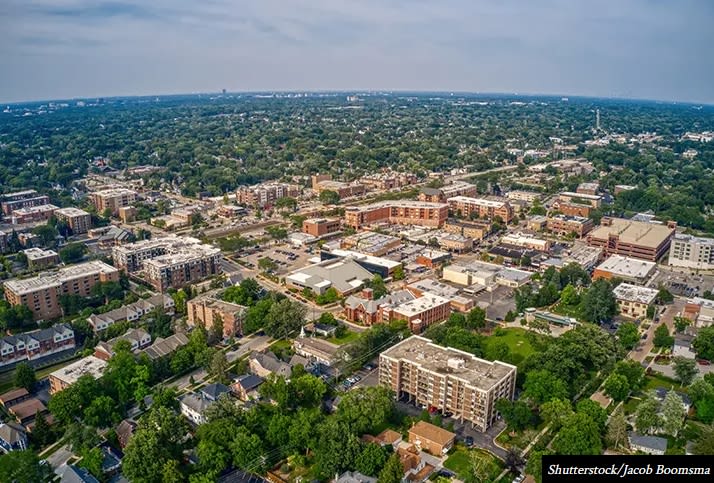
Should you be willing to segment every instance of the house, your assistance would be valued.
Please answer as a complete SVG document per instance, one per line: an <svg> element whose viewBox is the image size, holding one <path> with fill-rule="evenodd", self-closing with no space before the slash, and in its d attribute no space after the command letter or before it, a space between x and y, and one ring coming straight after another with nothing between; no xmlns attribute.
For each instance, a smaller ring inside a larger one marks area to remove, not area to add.
<svg viewBox="0 0 714 483"><path fill-rule="evenodd" d="M125 448L129 441L133 435L137 427L137 423L134 421L129 419L125 419L120 422L115 431L120 445L122 449Z"/></svg>
<svg viewBox="0 0 714 483"><path fill-rule="evenodd" d="M144 330L140 328L137 329L131 328L125 334L106 341L99 342L95 348L95 357L107 361L115 355L114 346L119 342L123 340L130 342L132 352L140 350L150 345L151 343L151 335Z"/></svg>
<svg viewBox="0 0 714 483"><path fill-rule="evenodd" d="M311 328L313 333L325 337L332 337L336 334L337 326L321 323L313 323Z"/></svg>
<svg viewBox="0 0 714 483"><path fill-rule="evenodd" d="M386 429L376 436L369 435L367 434L362 437L362 440L366 442L371 443L377 444L383 447L390 446L395 449L402 440L402 435L396 431L390 429Z"/></svg>
<svg viewBox="0 0 714 483"><path fill-rule="evenodd" d="M282 376L289 379L292 371L290 365L280 360L270 351L263 353L254 352L249 359L249 368L252 373L262 378L265 378L271 374L276 374L276 376Z"/></svg>
<svg viewBox="0 0 714 483"><path fill-rule="evenodd" d="M676 334L674 340L672 352L673 357L681 356L690 359L696 359L696 353L692 349L692 344L694 337L690 335L682 334Z"/></svg>
<svg viewBox="0 0 714 483"><path fill-rule="evenodd" d="M86 470L77 466L73 465L67 465L60 479L60 483L99 483L99 481Z"/></svg>
<svg viewBox="0 0 714 483"><path fill-rule="evenodd" d="M48 356L75 349L75 340L74 333L69 324L57 324L48 328L15 335L7 335L0 338L0 366L10 366L22 361L38 361Z"/></svg>
<svg viewBox="0 0 714 483"><path fill-rule="evenodd" d="M263 383L263 379L256 375L252 374L244 375L238 377L231 386L231 391L242 401L247 401L255 396L257 392L257 388Z"/></svg>
<svg viewBox="0 0 714 483"><path fill-rule="evenodd" d="M304 357L313 362L321 364L330 367L338 361L338 353L341 347L324 340L305 337L299 337L292 342L295 353Z"/></svg>
<svg viewBox="0 0 714 483"><path fill-rule="evenodd" d="M685 413L688 412L692 405L692 402L689 396L684 393L678 392L676 393L682 401L683 409ZM665 399L669 391L669 390L663 387L656 387L655 392L656 398L662 403Z"/></svg>
<svg viewBox="0 0 714 483"><path fill-rule="evenodd" d="M200 389L200 394L206 399L210 401L214 402L223 394L229 394L231 390L228 386L220 383L212 383Z"/></svg>
<svg viewBox="0 0 714 483"><path fill-rule="evenodd" d="M426 480L435 470L441 464L440 460L423 452L415 445L405 442L400 442L396 449L396 453L399 457L405 474L402 481L409 483L420 483Z"/></svg>
<svg viewBox="0 0 714 483"><path fill-rule="evenodd" d="M157 337L152 345L143 350L151 360L156 360L171 354L180 348L188 344L189 340L185 334L181 333L177 333L165 338Z"/></svg>
<svg viewBox="0 0 714 483"><path fill-rule="evenodd" d="M418 448L437 456L445 454L453 447L456 435L444 429L424 421L418 421L409 431L409 442L413 444Z"/></svg>
<svg viewBox="0 0 714 483"><path fill-rule="evenodd" d="M8 411L10 415L14 417L17 421L19 423L25 426L33 421L37 413L43 413L47 411L47 407L39 400L35 398L31 398L10 407Z"/></svg>
<svg viewBox="0 0 714 483"><path fill-rule="evenodd" d="M180 411L188 420L197 425L203 424L206 422L205 411L214 401L205 398L199 393L189 393L180 397L179 400Z"/></svg>
<svg viewBox="0 0 714 483"><path fill-rule="evenodd" d="M125 321L136 321L153 311L158 309L169 315L173 314L175 310L175 304L171 296L163 294L159 294L118 308L101 314L93 314L89 316L87 320L93 328L95 332L100 332L104 330L115 323Z"/></svg>
<svg viewBox="0 0 714 483"><path fill-rule="evenodd" d="M377 478L366 476L356 471L352 472L346 471L333 481L336 483L377 483Z"/></svg>
<svg viewBox="0 0 714 483"><path fill-rule="evenodd" d="M0 450L6 453L18 450L24 450L28 448L28 440L26 431L22 426L13 422L9 422L7 423L0 423Z"/></svg>
<svg viewBox="0 0 714 483"><path fill-rule="evenodd" d="M667 449L668 443L667 439L661 437L641 435L633 432L629 432L628 437L631 449L651 455L664 455Z"/></svg>
<svg viewBox="0 0 714 483"><path fill-rule="evenodd" d="M0 395L0 404L7 409L8 408L29 398L30 396L27 390L23 388L15 389Z"/></svg>

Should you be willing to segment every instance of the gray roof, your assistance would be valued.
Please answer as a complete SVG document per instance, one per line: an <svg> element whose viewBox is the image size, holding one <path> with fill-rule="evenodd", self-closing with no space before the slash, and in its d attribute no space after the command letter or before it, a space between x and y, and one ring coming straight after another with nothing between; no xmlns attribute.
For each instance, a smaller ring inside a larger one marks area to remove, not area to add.
<svg viewBox="0 0 714 483"><path fill-rule="evenodd" d="M184 405L193 410L201 414L214 402L203 397L199 394L189 393L179 397L180 404Z"/></svg>
<svg viewBox="0 0 714 483"><path fill-rule="evenodd" d="M271 352L267 352L265 353L254 353L250 358L255 360L265 369L277 375L281 375L287 378L291 375L291 366L280 360Z"/></svg>
<svg viewBox="0 0 714 483"><path fill-rule="evenodd" d="M316 287L328 281L330 286L342 293L354 291L363 285L364 281L372 279L372 274L365 269L351 258L347 257L342 259L330 259L295 271L288 275L287 279L294 282L298 282L301 286L310 287Z"/></svg>
<svg viewBox="0 0 714 483"><path fill-rule="evenodd" d="M411 301L416 299L416 296L408 290L398 290L379 299L371 300L355 296L349 296L345 301L345 306L354 309L361 305L367 313L373 314L377 312L379 306L387 304L396 305Z"/></svg>
<svg viewBox="0 0 714 483"><path fill-rule="evenodd" d="M60 480L60 483L99 483L99 481L86 470L78 467L74 465L68 465L65 470Z"/></svg>
<svg viewBox="0 0 714 483"><path fill-rule="evenodd" d="M668 443L667 439L659 437L654 436L640 435L630 431L629 436L630 442L631 444L664 452L667 450Z"/></svg>
<svg viewBox="0 0 714 483"><path fill-rule="evenodd" d="M356 471L352 472L346 471L335 480L336 483L376 483L377 479L373 477L366 476Z"/></svg>
<svg viewBox="0 0 714 483"><path fill-rule="evenodd" d="M200 389L201 394L206 398L213 401L217 400L220 395L226 393L230 393L230 388L220 383L212 383Z"/></svg>
<svg viewBox="0 0 714 483"><path fill-rule="evenodd" d="M185 334L181 333L177 333L167 338L157 338L151 346L147 347L144 351L150 359L157 359L173 352L184 345L188 344L189 340Z"/></svg>
<svg viewBox="0 0 714 483"><path fill-rule="evenodd" d="M674 340L674 346L686 347L687 348L691 347L691 345L694 339L694 336L689 335L685 334L676 334Z"/></svg>
<svg viewBox="0 0 714 483"><path fill-rule="evenodd" d="M9 422L5 424L0 424L0 439L12 445L13 445L22 440L26 439L26 432L24 428L20 425L13 422Z"/></svg>
<svg viewBox="0 0 714 483"><path fill-rule="evenodd" d="M427 195L432 196L437 196L442 194L442 190L441 190L437 188L425 187L421 187L421 192Z"/></svg>
<svg viewBox="0 0 714 483"><path fill-rule="evenodd" d="M246 374L248 375L243 375L237 378L236 383L240 384L245 391L249 391L254 389L263 383L263 379L258 376L251 374Z"/></svg>
<svg viewBox="0 0 714 483"><path fill-rule="evenodd" d="M26 345L32 341L35 341L40 343L53 340L55 335L70 334L74 335L70 325L65 323L61 324L57 324L48 328L15 335L7 336L0 338L0 347L6 344L15 347L20 341Z"/></svg>

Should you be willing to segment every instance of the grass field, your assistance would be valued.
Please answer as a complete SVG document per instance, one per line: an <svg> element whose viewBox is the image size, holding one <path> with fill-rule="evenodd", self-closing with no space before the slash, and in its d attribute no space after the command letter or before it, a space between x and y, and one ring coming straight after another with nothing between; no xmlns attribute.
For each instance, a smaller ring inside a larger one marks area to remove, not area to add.
<svg viewBox="0 0 714 483"><path fill-rule="evenodd" d="M521 360L524 359L534 352L534 348L533 347L526 337L527 332L525 329L515 328L499 329L499 332L504 335L493 335L488 337L486 341L486 350L488 351L492 345L499 341L506 343L510 350L511 354L518 356Z"/></svg>
<svg viewBox="0 0 714 483"><path fill-rule="evenodd" d="M646 375L646 382L643 391L659 388L657 387L663 387L667 389L673 389L678 392L687 393L687 388L684 388L676 381L666 377L658 375Z"/></svg>
<svg viewBox="0 0 714 483"><path fill-rule="evenodd" d="M358 338L360 334L356 332L350 331L346 331L343 337L337 338L333 337L326 339L327 341L337 345L341 345L348 344L354 342Z"/></svg>
<svg viewBox="0 0 714 483"><path fill-rule="evenodd" d="M444 467L454 472L461 480L465 480L470 476L471 468L471 454L475 453L483 457L487 463L485 465L488 475L483 481L493 481L501 471L502 467L501 462L488 452L478 449L473 449L469 450L459 444L453 453L448 457L444 463Z"/></svg>

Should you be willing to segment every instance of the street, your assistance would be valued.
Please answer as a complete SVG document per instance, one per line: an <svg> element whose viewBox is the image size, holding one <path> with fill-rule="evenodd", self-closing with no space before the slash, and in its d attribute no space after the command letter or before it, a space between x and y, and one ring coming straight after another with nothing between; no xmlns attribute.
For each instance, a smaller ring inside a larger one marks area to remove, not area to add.
<svg viewBox="0 0 714 483"><path fill-rule="evenodd" d="M654 332L659 324L652 323L646 334L648 337L629 353L629 358L638 362L642 363L653 348ZM672 333L673 332L674 322L674 318L683 310L686 300L681 298L675 298L672 304L668 305L665 311L660 317L660 323L664 323Z"/></svg>

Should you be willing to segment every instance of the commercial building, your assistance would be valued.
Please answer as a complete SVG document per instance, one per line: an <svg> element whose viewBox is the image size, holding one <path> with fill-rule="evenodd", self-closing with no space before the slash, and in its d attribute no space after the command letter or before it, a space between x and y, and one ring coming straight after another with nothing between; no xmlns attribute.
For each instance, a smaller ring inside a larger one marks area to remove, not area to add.
<svg viewBox="0 0 714 483"><path fill-rule="evenodd" d="M50 219L58 208L57 206L50 204L43 204L30 207L16 209L12 211L12 219L11 217L12 224L23 224L44 221L46 221Z"/></svg>
<svg viewBox="0 0 714 483"><path fill-rule="evenodd" d="M344 259L348 258L353 260L363 268L374 275L380 275L384 280L393 276L395 271L403 265L399 262L381 257L377 257L349 250L333 249L328 251L323 249L320 253L320 256L323 261L327 260Z"/></svg>
<svg viewBox="0 0 714 483"><path fill-rule="evenodd" d="M593 207L587 204L582 204L570 203L556 200L553 206L555 208L562 214L566 216L577 217L589 217L594 209Z"/></svg>
<svg viewBox="0 0 714 483"><path fill-rule="evenodd" d="M508 245L524 248L546 252L550 251L551 245L549 240L542 239L522 233L511 233L513 234L508 234L502 237L501 243Z"/></svg>
<svg viewBox="0 0 714 483"><path fill-rule="evenodd" d="M91 314L87 319L94 331L98 333L103 331L112 325L119 322L128 321L132 322L137 321L154 310L161 310L168 315L173 315L175 310L175 303L172 297L162 294L158 294L118 308L101 314Z"/></svg>
<svg viewBox="0 0 714 483"><path fill-rule="evenodd" d="M8 216L12 215L15 210L50 204L49 196L43 195L39 195L36 190L27 190L24 191L0 195L0 205L3 215Z"/></svg>
<svg viewBox="0 0 714 483"><path fill-rule="evenodd" d="M374 299L372 289L364 288L359 295L351 295L345 300L344 311L345 318L349 321L369 326L378 323L388 323L390 320L390 312L381 309L386 306L393 307L406 302L414 300L417 296L408 290L396 290L378 299Z"/></svg>
<svg viewBox="0 0 714 483"><path fill-rule="evenodd" d="M331 175L326 174L324 175L314 175L311 177L312 189L319 194L325 191L333 191L337 193L341 199L353 196L358 196L362 195L367 191L364 185L357 183L348 183L332 180Z"/></svg>
<svg viewBox="0 0 714 483"><path fill-rule="evenodd" d="M441 251L433 249L426 249L417 255L415 263L431 269L436 268L448 262L451 258L451 254L447 251Z"/></svg>
<svg viewBox="0 0 714 483"><path fill-rule="evenodd" d="M467 421L480 431L486 431L495 421L497 417L495 402L502 398L512 400L514 396L517 370L515 366L497 361L493 362L478 358L464 351L439 346L422 337L412 336L400 342L380 355L379 370L379 383L393 391L398 399L405 397L419 406L452 413L454 418L462 422Z"/></svg>
<svg viewBox="0 0 714 483"><path fill-rule="evenodd" d="M404 225L415 225L429 227L439 227L443 225L448 216L448 204L403 200L391 200L357 207L346 207L345 212L344 225L357 229L373 224L385 222Z"/></svg>
<svg viewBox="0 0 714 483"><path fill-rule="evenodd" d="M320 237L340 231L340 220L338 219L314 218L303 220L302 228L302 232L315 237Z"/></svg>
<svg viewBox="0 0 714 483"><path fill-rule="evenodd" d="M124 223L128 223L132 222L136 219L137 211L136 207L132 206L124 206L119 208L118 212L118 216L120 220Z"/></svg>
<svg viewBox="0 0 714 483"><path fill-rule="evenodd" d="M0 339L0 367L4 367L25 361L37 361L49 356L75 348L75 342L74 333L69 324L58 324L48 328L14 335L6 335Z"/></svg>
<svg viewBox="0 0 714 483"><path fill-rule="evenodd" d="M710 326L714 324L714 301L698 297L691 298L693 299L688 299L682 312L682 316L692 321L697 328L701 328Z"/></svg>
<svg viewBox="0 0 714 483"><path fill-rule="evenodd" d="M55 215L58 219L66 222L74 235L86 233L92 228L91 216L87 211L72 207L62 208L55 211Z"/></svg>
<svg viewBox="0 0 714 483"><path fill-rule="evenodd" d="M472 213L480 218L484 218L492 220L499 216L502 221L508 223L514 218L514 211L512 205L506 200L500 201L489 199L457 196L448 199L449 206L452 212L461 214L461 216L468 218L472 216Z"/></svg>
<svg viewBox="0 0 714 483"><path fill-rule="evenodd" d="M473 247L473 239L459 234L447 232L438 232L432 237L437 239L436 240L440 248L447 251L460 253L472 251Z"/></svg>
<svg viewBox="0 0 714 483"><path fill-rule="evenodd" d="M60 303L60 295L71 295L85 297L91 296L92 287L102 282L119 282L119 270L100 261L91 261L62 268L58 270L43 272L32 278L26 279L14 279L4 282L5 299L12 305L25 305L31 310L35 319L53 319L62 315L62 309Z"/></svg>
<svg viewBox="0 0 714 483"><path fill-rule="evenodd" d="M614 278L618 278L631 283L639 285L644 285L652 276L656 270L656 263L618 255L612 255L601 264L595 268L592 277L594 279L602 278L610 280Z"/></svg>
<svg viewBox="0 0 714 483"><path fill-rule="evenodd" d="M491 231L491 224L486 222L459 220L450 218L445 223L443 229L448 232L464 236L479 241L484 239Z"/></svg>
<svg viewBox="0 0 714 483"><path fill-rule="evenodd" d="M420 192L419 197L419 201L444 203L450 198L458 196L475 197L478 193L476 185L475 185L461 181L455 181L454 183L438 188L423 187Z"/></svg>
<svg viewBox="0 0 714 483"><path fill-rule="evenodd" d="M693 269L709 270L714 269L714 239L699 237L679 233L674 235L671 245L668 262L672 266L683 267Z"/></svg>
<svg viewBox="0 0 714 483"><path fill-rule="evenodd" d="M49 375L50 389L50 394L55 394L65 389L75 383L81 376L88 375L96 379L102 376L107 365L105 361L93 356L88 356L58 370L53 372Z"/></svg>
<svg viewBox="0 0 714 483"><path fill-rule="evenodd" d="M592 270L600 261L603 255L603 249L600 247L594 247L583 244L575 244L574 246L563 254L563 266L572 263L576 263L586 270Z"/></svg>
<svg viewBox="0 0 714 483"><path fill-rule="evenodd" d="M217 291L213 291L196 297L187 302L187 323L190 328L199 325L211 331L214 323L219 320L223 326L223 337L226 338L242 335L242 324L245 318L247 308L241 305L221 300Z"/></svg>
<svg viewBox="0 0 714 483"><path fill-rule="evenodd" d="M60 263L60 258L57 252L53 250L47 250L35 247L21 251L26 256L28 268L31 270L38 270L48 268L56 265Z"/></svg>
<svg viewBox="0 0 714 483"><path fill-rule="evenodd" d="M340 248L352 250L363 254L380 257L395 249L401 246L402 242L400 238L394 236L367 231L365 231L343 238L340 243Z"/></svg>
<svg viewBox="0 0 714 483"><path fill-rule="evenodd" d="M638 286L627 283L621 283L613 290L617 303L617 305L621 315L632 318L642 318L646 317L648 308L654 304L658 294L658 290L645 287Z"/></svg>
<svg viewBox="0 0 714 483"><path fill-rule="evenodd" d="M136 201L137 193L131 189L123 188L110 188L99 191L90 193L89 198L92 203L95 207L98 213L102 213L106 210L109 210L113 216L118 216L120 208L131 206Z"/></svg>
<svg viewBox="0 0 714 483"><path fill-rule="evenodd" d="M530 217L527 221L527 229L538 232L546 228L548 217L541 215L535 215Z"/></svg>
<svg viewBox="0 0 714 483"><path fill-rule="evenodd" d="M546 227L549 231L562 236L573 234L579 238L583 237L586 234L593 229L594 225L591 219L585 217L562 215L554 215L546 219Z"/></svg>
<svg viewBox="0 0 714 483"><path fill-rule="evenodd" d="M600 226L591 231L587 236L587 241L589 245L603 248L605 255L617 254L646 260L655 261L662 257L669 247L675 232L676 224L672 222L665 225L641 222L618 218L603 217Z"/></svg>
<svg viewBox="0 0 714 483"><path fill-rule="evenodd" d="M524 201L528 203L532 203L536 201L541 199L542 195L540 193L536 192L520 190L513 190L506 193L505 197L510 200L515 200Z"/></svg>
<svg viewBox="0 0 714 483"><path fill-rule="evenodd" d="M428 278L416 281L408 285L407 289L411 292L420 297L432 294L448 299L453 310L464 312L471 310L474 306L474 300L460 295L458 289L446 284Z"/></svg>
<svg viewBox="0 0 714 483"><path fill-rule="evenodd" d="M386 310L389 315L389 320L403 320L407 322L410 329L413 333L420 333L431 325L446 320L451 313L451 304L449 299L430 293L392 307L383 307L382 310Z"/></svg>
<svg viewBox="0 0 714 483"><path fill-rule="evenodd" d="M218 275L222 273L221 263L222 257L220 249L200 242L197 238L170 236L162 238L142 241L130 244L114 247L112 253L114 264L121 269L128 273L143 271L144 279L160 292L164 292L170 288L176 288L200 281L214 275Z"/></svg>
<svg viewBox="0 0 714 483"><path fill-rule="evenodd" d="M348 295L360 289L365 281L373 279L373 275L350 257L342 259L332 259L322 261L295 271L285 277L286 286L301 289L309 288L317 295L324 294L329 288L333 288L341 295Z"/></svg>
<svg viewBox="0 0 714 483"><path fill-rule="evenodd" d="M558 201L564 203L580 205L588 205L594 208L599 208L602 204L602 196L598 195L578 192L561 192L558 197Z"/></svg>
<svg viewBox="0 0 714 483"><path fill-rule="evenodd" d="M452 264L443 268L442 277L444 280L464 286L479 285L484 288L495 284L497 275L503 268L502 266L484 262L475 261L468 264Z"/></svg>

